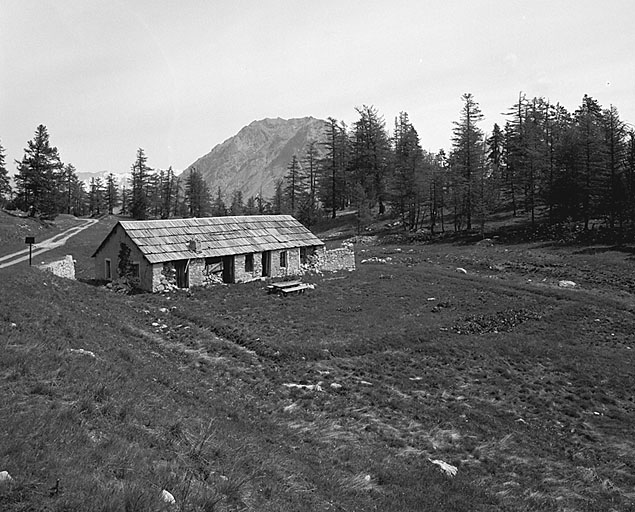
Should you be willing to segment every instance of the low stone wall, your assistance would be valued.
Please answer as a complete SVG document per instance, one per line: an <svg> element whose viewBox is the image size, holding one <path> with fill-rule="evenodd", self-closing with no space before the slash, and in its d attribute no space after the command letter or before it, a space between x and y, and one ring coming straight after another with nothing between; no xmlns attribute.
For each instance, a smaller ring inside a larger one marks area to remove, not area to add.
<svg viewBox="0 0 635 512"><path fill-rule="evenodd" d="M322 247L316 250L307 264L303 266L305 272L332 272L342 270L353 270L356 268L355 259L355 255L352 244L344 244L339 248L328 250Z"/></svg>
<svg viewBox="0 0 635 512"><path fill-rule="evenodd" d="M67 255L64 259L52 262L47 264L39 265L36 267L42 270L48 271L59 277L75 280L75 261L71 255Z"/></svg>

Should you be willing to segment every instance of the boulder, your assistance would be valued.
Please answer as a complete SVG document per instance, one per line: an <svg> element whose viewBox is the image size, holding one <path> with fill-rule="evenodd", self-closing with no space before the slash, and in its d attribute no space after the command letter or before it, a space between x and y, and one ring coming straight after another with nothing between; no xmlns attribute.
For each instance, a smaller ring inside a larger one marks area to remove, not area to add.
<svg viewBox="0 0 635 512"><path fill-rule="evenodd" d="M560 282L559 280L558 286L564 288L574 288L578 285L574 282L569 280L561 280Z"/></svg>

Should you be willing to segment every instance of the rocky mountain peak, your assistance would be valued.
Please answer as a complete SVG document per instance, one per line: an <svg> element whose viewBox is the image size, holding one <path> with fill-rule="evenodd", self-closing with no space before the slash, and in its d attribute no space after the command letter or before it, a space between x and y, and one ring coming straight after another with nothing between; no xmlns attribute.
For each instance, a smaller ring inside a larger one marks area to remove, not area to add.
<svg viewBox="0 0 635 512"><path fill-rule="evenodd" d="M185 177L192 167L201 172L213 195L219 187L227 200L234 190L241 190L244 198L260 196L267 199L273 197L276 181L286 174L287 167L293 156L302 159L310 142L323 142L325 135L326 121L309 117L290 119L270 118L254 121L240 130L237 134L216 146L207 154L201 157L183 171Z"/></svg>

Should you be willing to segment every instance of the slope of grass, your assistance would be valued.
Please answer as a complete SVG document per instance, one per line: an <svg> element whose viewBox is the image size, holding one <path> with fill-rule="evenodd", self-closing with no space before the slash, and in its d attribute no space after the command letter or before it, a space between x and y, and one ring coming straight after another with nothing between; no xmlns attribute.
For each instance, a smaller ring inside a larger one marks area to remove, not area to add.
<svg viewBox="0 0 635 512"><path fill-rule="evenodd" d="M261 283L200 289L166 295L121 296L80 282L70 282L24 267L0 270L0 470L7 470L16 481L0 487L0 510L161 510L160 491L165 488L175 496L178 510L627 510L633 506L635 478L633 433L635 372L633 363L635 299L622 278L631 263L629 253L608 250L585 251L535 245L444 244L358 247L358 260L371 260L356 271L312 277L317 287L298 297L267 295ZM109 229L107 222L79 235L70 249L80 268L90 269L91 244ZM456 477L446 476L431 460L442 460L459 468ZM576 290L557 288L559 278L578 281ZM59 491L48 491L60 479Z"/></svg>

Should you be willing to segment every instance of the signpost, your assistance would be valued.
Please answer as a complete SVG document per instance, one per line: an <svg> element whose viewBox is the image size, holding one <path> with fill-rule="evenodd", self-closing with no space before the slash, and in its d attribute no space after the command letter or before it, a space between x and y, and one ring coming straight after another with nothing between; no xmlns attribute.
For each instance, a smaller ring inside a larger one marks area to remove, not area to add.
<svg viewBox="0 0 635 512"><path fill-rule="evenodd" d="M35 237L29 236L28 235L25 239L25 243L30 245L29 246L29 264L31 267L32 261L32 247L35 242Z"/></svg>

